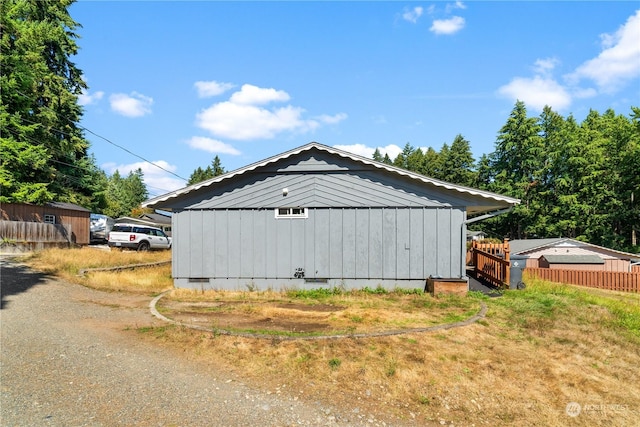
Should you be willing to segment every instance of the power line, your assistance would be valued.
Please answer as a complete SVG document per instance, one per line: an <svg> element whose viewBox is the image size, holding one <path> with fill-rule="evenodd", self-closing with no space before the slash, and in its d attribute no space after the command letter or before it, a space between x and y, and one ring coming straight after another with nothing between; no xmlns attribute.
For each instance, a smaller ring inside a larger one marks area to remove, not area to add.
<svg viewBox="0 0 640 427"><path fill-rule="evenodd" d="M74 164L67 163L60 160L50 158L46 161L57 163L77 169L81 170L85 172L92 173L93 171L92 169ZM3 129L8 131L16 137L29 141L36 145L40 145L40 142L30 137L24 135L20 135L16 130L9 128ZM148 188L153 188L164 193L156 193L149 191L149 194L154 196L170 192L170 190L163 189L158 187L152 186L146 183L144 185ZM47 147L47 150L54 152L64 157L68 157L68 154L54 147ZM57 169L56 173L72 178L68 175L64 174ZM21 118L22 121L38 124L37 122L34 122ZM81 183L78 179L77 183Z"/></svg>
<svg viewBox="0 0 640 427"><path fill-rule="evenodd" d="M184 178L169 170L151 161L112 141L107 138L102 136L83 126L62 115L48 107L44 105L42 107L52 112L58 116L63 118L73 124L77 127L93 135L122 150L135 157L160 169L186 182L189 180ZM19 91L15 91L20 95L26 97L32 101L36 101L33 98ZM53 129L59 132L68 136L68 134L59 130ZM21 117L22 120L29 121L25 119Z"/></svg>

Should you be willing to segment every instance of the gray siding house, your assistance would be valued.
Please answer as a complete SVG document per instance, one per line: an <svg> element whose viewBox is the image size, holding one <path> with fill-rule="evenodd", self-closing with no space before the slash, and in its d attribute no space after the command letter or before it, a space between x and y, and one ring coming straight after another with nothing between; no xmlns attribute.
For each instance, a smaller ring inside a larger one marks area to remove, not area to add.
<svg viewBox="0 0 640 427"><path fill-rule="evenodd" d="M428 276L465 279L466 225L468 216L509 208L518 203L517 199L439 181L314 142L203 182L146 201L142 206L172 211L173 248L172 273L176 287L184 288L237 290L332 287L339 286L347 289L380 286L387 288L424 288Z"/></svg>

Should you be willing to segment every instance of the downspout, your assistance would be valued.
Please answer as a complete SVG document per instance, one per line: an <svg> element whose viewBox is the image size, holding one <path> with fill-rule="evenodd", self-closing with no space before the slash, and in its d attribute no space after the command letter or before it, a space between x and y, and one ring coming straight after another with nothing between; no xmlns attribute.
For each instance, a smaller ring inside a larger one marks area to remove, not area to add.
<svg viewBox="0 0 640 427"><path fill-rule="evenodd" d="M638 265L640 265L640 261L635 261L637 262L630 262L629 267L629 272L632 272L633 270L633 266Z"/></svg>
<svg viewBox="0 0 640 427"><path fill-rule="evenodd" d="M472 223L490 218L506 213L510 212L513 208L513 206L508 208L493 212L492 212L464 221L464 225L466 225Z"/></svg>

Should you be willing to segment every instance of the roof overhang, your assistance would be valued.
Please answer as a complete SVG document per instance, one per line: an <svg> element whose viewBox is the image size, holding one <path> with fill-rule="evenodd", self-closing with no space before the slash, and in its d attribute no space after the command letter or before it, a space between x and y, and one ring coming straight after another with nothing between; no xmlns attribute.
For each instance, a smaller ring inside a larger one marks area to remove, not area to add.
<svg viewBox="0 0 640 427"><path fill-rule="evenodd" d="M392 173L444 189L479 198L487 202L468 208L468 214L479 214L505 208L510 208L520 203L519 199L509 197L486 191L454 184L432 178L344 151L315 142L305 145L213 178L165 194L148 200L142 203L142 207L151 208L170 209L163 205L167 201L232 178L249 173L263 167L310 150L319 150Z"/></svg>

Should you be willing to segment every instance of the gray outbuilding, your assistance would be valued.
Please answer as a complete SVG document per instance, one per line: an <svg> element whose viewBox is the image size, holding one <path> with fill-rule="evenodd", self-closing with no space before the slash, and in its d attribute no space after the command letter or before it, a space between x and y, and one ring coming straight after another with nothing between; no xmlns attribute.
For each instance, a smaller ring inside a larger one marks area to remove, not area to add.
<svg viewBox="0 0 640 427"><path fill-rule="evenodd" d="M172 212L173 243L172 272L175 286L182 288L244 290L340 287L347 289L381 286L385 288L424 288L427 277L465 279L466 225L470 217L511 208L520 200L496 194L440 181L317 143L314 142L211 179L146 201L143 206Z"/></svg>

